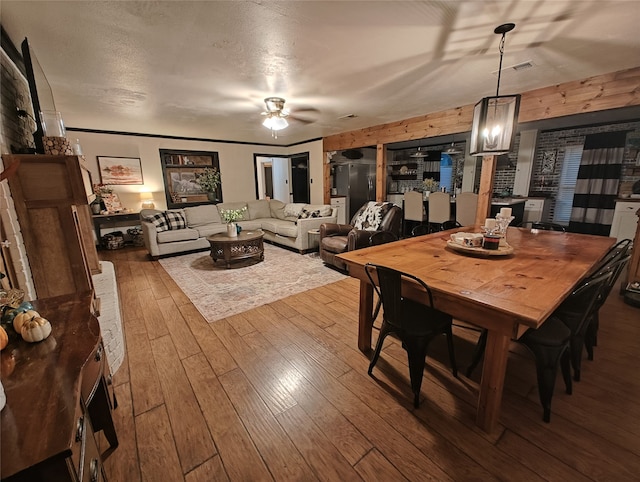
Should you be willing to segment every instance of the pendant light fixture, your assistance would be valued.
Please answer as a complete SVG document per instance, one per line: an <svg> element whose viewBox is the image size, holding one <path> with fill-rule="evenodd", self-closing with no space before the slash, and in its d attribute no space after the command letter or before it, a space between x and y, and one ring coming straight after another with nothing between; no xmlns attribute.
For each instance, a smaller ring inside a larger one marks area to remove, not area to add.
<svg viewBox="0 0 640 482"><path fill-rule="evenodd" d="M427 157L428 154L426 152L422 151L420 146L418 146L417 151L414 153L410 154L410 157L415 158L423 158Z"/></svg>
<svg viewBox="0 0 640 482"><path fill-rule="evenodd" d="M461 150L455 146L455 142L454 139L453 139L450 146L442 152L449 155L453 155L462 153L462 150Z"/></svg>
<svg viewBox="0 0 640 482"><path fill-rule="evenodd" d="M500 60L496 93L495 97L486 97L476 104L474 108L470 146L470 154L474 156L497 155L509 152L515 135L518 114L521 96L519 94L500 96L499 91L504 47L506 34L515 28L515 23L506 23L495 28L494 33L502 36L499 44Z"/></svg>

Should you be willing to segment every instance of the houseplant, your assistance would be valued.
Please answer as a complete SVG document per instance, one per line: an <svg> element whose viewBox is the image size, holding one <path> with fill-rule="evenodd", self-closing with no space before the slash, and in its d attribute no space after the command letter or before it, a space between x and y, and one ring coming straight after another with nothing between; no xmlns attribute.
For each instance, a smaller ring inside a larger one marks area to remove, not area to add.
<svg viewBox="0 0 640 482"><path fill-rule="evenodd" d="M220 184L220 174L217 168L213 167L214 168L206 168L197 176L196 181L199 186L206 192L209 200L212 201L217 201L216 192Z"/></svg>
<svg viewBox="0 0 640 482"><path fill-rule="evenodd" d="M245 212L248 208L244 207L241 209L220 209L220 214L222 218L227 224L227 236L232 237L236 237L238 233L236 222L237 221L243 218Z"/></svg>

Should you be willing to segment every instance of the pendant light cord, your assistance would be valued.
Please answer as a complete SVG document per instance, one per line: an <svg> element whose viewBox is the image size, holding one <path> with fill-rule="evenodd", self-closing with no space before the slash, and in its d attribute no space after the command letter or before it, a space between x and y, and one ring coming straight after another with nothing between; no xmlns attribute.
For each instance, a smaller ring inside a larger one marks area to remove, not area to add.
<svg viewBox="0 0 640 482"><path fill-rule="evenodd" d="M503 32L502 35L499 46L500 58L499 64L498 77L496 93L496 97L500 96L499 95L499 89L501 76L503 57L504 48L505 42L506 32Z"/></svg>

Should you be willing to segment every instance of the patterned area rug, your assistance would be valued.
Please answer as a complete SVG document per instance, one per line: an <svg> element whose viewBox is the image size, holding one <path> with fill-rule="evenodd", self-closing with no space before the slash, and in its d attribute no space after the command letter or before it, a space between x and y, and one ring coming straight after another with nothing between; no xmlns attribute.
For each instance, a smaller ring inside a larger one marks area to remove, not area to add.
<svg viewBox="0 0 640 482"><path fill-rule="evenodd" d="M264 261L247 260L234 263L228 270L222 261L214 264L208 252L202 252L160 259L160 263L209 323L301 292L344 279L345 275L324 265L317 253L304 255L265 243L264 248Z"/></svg>

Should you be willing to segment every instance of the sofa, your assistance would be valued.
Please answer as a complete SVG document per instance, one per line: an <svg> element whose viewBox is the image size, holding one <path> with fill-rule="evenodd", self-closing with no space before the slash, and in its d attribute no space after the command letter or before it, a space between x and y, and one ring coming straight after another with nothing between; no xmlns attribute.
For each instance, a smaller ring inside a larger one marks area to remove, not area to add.
<svg viewBox="0 0 640 482"><path fill-rule="evenodd" d="M327 222L320 226L320 242L319 249L320 257L326 264L345 271L347 266L336 256L342 253L359 249L371 245L371 236L376 233L386 231L392 233L395 238L399 238L402 222L402 209L388 202L382 202L368 201L354 215L350 224L339 224Z"/></svg>
<svg viewBox="0 0 640 482"><path fill-rule="evenodd" d="M264 240L305 253L317 247L310 244L309 230L319 229L320 225L327 222L335 223L337 219L337 209L329 205L312 205L300 203L285 203L275 200L256 200L256 201L209 204L164 211L152 209L144 209L139 213L143 233L144 245L153 259L169 255L211 248L206 237L219 233L226 233L226 224L221 217L221 210L239 210L245 208L244 217L237 222L244 230L261 229L264 233Z"/></svg>

